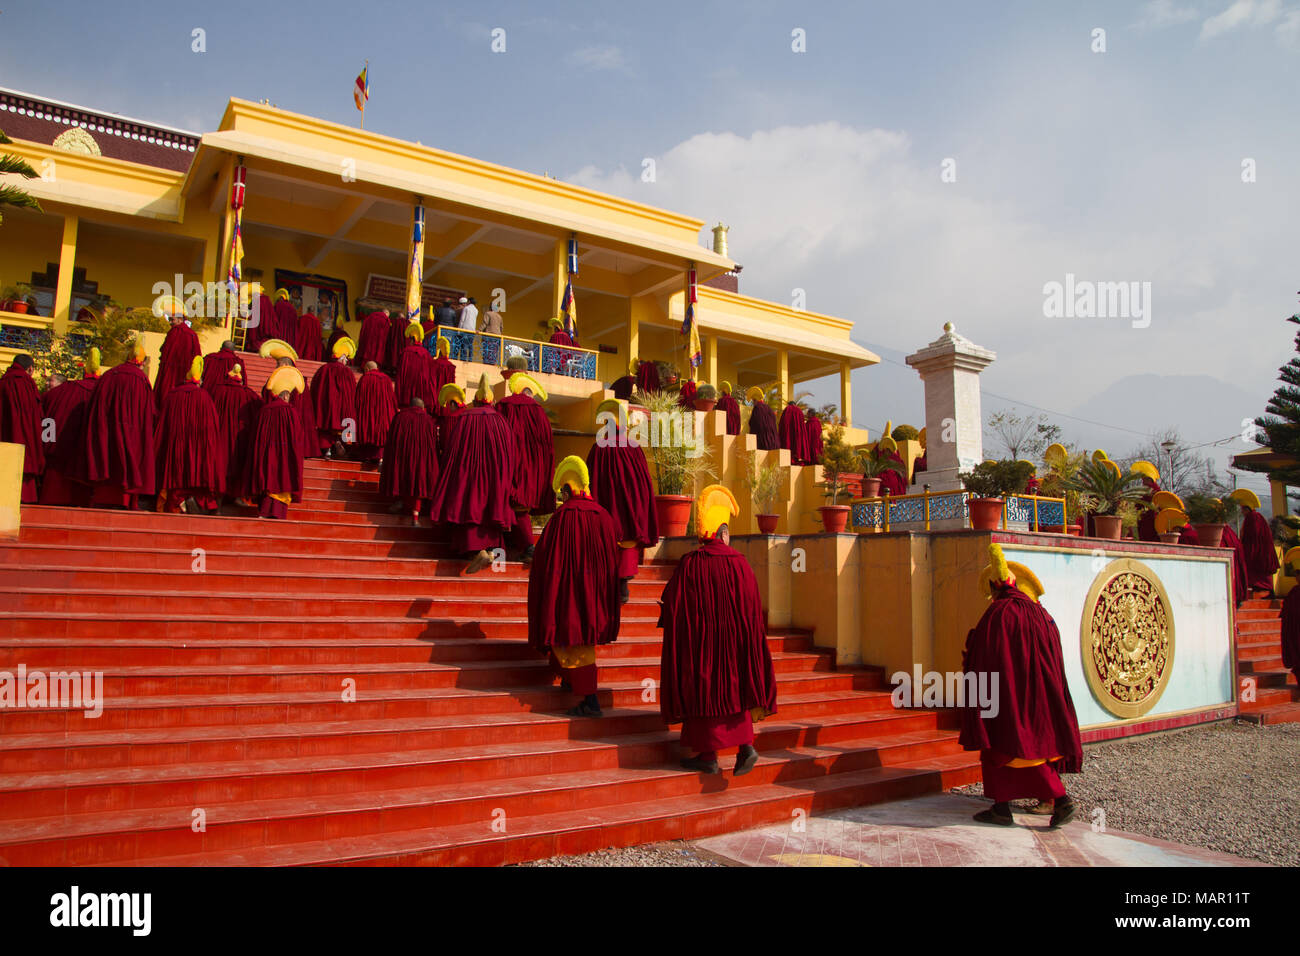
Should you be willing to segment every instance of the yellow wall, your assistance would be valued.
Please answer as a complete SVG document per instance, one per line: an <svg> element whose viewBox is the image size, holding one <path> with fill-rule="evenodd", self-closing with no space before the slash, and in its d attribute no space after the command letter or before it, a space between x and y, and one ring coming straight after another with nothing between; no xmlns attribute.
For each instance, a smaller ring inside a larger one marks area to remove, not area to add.
<svg viewBox="0 0 1300 956"><path fill-rule="evenodd" d="M25 450L22 445L11 443L0 443L0 538L16 538L19 533L21 509L21 496L23 465Z"/></svg>

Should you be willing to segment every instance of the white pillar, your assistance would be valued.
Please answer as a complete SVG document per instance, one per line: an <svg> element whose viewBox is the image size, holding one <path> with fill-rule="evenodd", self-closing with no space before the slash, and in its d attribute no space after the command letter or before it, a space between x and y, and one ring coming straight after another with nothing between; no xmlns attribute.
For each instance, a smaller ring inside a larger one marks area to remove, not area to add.
<svg viewBox="0 0 1300 956"><path fill-rule="evenodd" d="M905 359L907 364L916 369L922 378L925 390L927 442L927 467L924 478L934 492L960 489L957 473L969 469L983 460L981 399L979 373L996 359L995 353L979 346L955 332L953 324L948 322L941 337Z"/></svg>

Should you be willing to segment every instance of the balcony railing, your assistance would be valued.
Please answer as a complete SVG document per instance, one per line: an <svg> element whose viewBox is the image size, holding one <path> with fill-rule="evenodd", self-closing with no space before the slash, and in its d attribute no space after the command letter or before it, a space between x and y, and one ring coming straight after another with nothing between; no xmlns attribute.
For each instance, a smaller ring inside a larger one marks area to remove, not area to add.
<svg viewBox="0 0 1300 956"><path fill-rule="evenodd" d="M900 525L908 525L910 531L918 525L930 531L932 523L961 521L961 527L969 527L968 499L974 496L965 491L933 492L926 491L919 494L856 499L851 503L851 524L858 531L889 531ZM1005 530L1017 525L1036 532L1045 527L1064 527L1067 522L1065 499L1031 495L1012 495L1004 498L1001 527Z"/></svg>
<svg viewBox="0 0 1300 956"><path fill-rule="evenodd" d="M575 347L563 347L533 340L468 331L452 327L440 326L437 331L450 342L450 360L478 363L503 367L510 358L520 355L526 359L528 372L551 374L590 380L597 379L597 351Z"/></svg>

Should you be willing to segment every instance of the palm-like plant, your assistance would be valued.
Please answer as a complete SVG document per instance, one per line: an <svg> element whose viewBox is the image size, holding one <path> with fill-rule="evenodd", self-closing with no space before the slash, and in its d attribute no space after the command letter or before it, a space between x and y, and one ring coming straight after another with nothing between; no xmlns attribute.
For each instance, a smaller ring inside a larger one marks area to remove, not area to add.
<svg viewBox="0 0 1300 956"><path fill-rule="evenodd" d="M1076 474L1065 481L1065 488L1087 495L1097 503L1092 513L1100 515L1118 515L1122 503L1129 502L1139 508L1143 506L1146 489L1139 474L1131 471L1122 471L1117 464L1105 459L1082 461Z"/></svg>
<svg viewBox="0 0 1300 956"><path fill-rule="evenodd" d="M7 206L40 210L41 208L37 200L18 185L0 185L0 207ZM0 175L17 175L27 179L37 179L39 175L33 167L20 157L9 154L0 154ZM0 145L11 144L12 140L0 130Z"/></svg>
<svg viewBox="0 0 1300 956"><path fill-rule="evenodd" d="M858 467L865 478L877 478L890 470L897 472L906 482L907 476L903 465L897 460L884 456L876 445L863 451L858 458Z"/></svg>

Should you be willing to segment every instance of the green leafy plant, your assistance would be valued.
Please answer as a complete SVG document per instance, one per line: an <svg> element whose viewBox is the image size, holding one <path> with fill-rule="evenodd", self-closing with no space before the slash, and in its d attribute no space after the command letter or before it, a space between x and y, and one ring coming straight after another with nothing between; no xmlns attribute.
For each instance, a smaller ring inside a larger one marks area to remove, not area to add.
<svg viewBox="0 0 1300 956"><path fill-rule="evenodd" d="M715 478L711 450L704 438L693 430L694 415L687 423L687 411L678 406L676 393L659 391L645 395L643 404L650 413L650 444L647 449L660 495L693 494L700 479Z"/></svg>
<svg viewBox="0 0 1300 956"><path fill-rule="evenodd" d="M1027 462L1015 460L984 461L970 471L957 474L958 478L969 493L979 498L1003 498L1009 495L1024 493L1033 472L1033 465Z"/></svg>
<svg viewBox="0 0 1300 956"><path fill-rule="evenodd" d="M844 426L834 425L828 432L824 441L822 462L823 476L826 492L826 499L829 504L836 504L840 498L848 496L844 475L859 473L859 457L844 439Z"/></svg>
<svg viewBox="0 0 1300 956"><path fill-rule="evenodd" d="M758 465L756 453L750 452L747 457L746 483L755 507L760 514L774 514L788 470L775 463Z"/></svg>
<svg viewBox="0 0 1300 956"><path fill-rule="evenodd" d="M717 401L717 390L712 384L704 383L697 386L696 398L700 400L713 401Z"/></svg>
<svg viewBox="0 0 1300 956"><path fill-rule="evenodd" d="M892 470L902 476L905 482L907 477L903 465L892 458L886 457L877 446L862 450L858 457L857 468L866 478L878 478L888 471Z"/></svg>
<svg viewBox="0 0 1300 956"><path fill-rule="evenodd" d="M15 184L0 185L0 207L6 206L41 210L39 202L25 190ZM28 180L40 177L37 171L21 157L6 153L0 155L0 175L16 175ZM0 130L0 145L12 144L12 140Z"/></svg>
<svg viewBox="0 0 1300 956"><path fill-rule="evenodd" d="M919 430L912 426L904 424L895 427L890 436L897 442L907 440L919 440L920 435Z"/></svg>
<svg viewBox="0 0 1300 956"><path fill-rule="evenodd" d="M1076 475L1065 483L1065 487L1088 495L1095 500L1095 509L1090 509L1089 513L1100 515L1117 515L1122 502L1132 502L1135 508L1145 508L1144 499L1147 489L1141 480L1141 476L1131 471L1118 470L1105 460L1099 461L1085 460L1080 466Z"/></svg>
<svg viewBox="0 0 1300 956"><path fill-rule="evenodd" d="M1215 498L1202 493L1191 493L1184 498L1185 510L1189 521L1194 524L1214 524L1227 523L1227 510L1222 499Z"/></svg>

